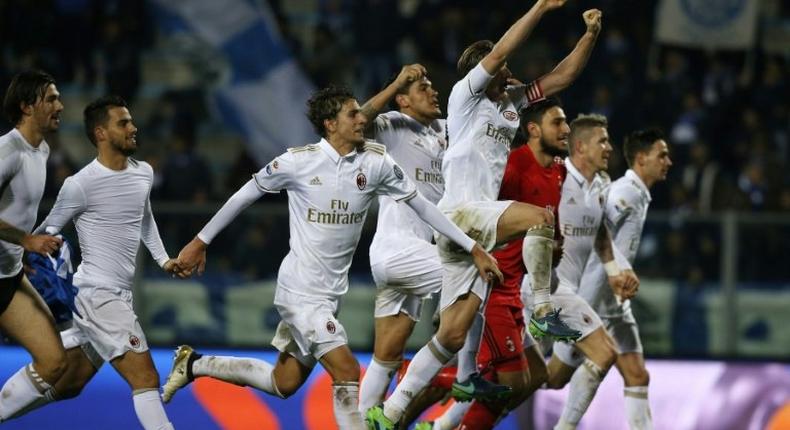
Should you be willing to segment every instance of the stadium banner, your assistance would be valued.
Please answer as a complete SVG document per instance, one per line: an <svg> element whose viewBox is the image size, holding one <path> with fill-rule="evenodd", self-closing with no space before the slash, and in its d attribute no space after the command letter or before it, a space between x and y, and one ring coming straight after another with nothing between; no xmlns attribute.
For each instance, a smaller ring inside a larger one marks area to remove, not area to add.
<svg viewBox="0 0 790 430"><path fill-rule="evenodd" d="M656 40L660 43L706 49L744 50L752 48L755 44L756 38L759 0L661 0L657 7L655 31Z"/></svg>
<svg viewBox="0 0 790 430"><path fill-rule="evenodd" d="M267 2L252 2L245 0L152 0L153 9L161 29L197 57L203 59L201 66L208 70L203 73L212 76L213 100L224 122L244 135L251 154L262 166L290 147L302 146L318 140L305 116L305 103L315 88L293 58L280 34L274 17Z"/></svg>
<svg viewBox="0 0 790 430"><path fill-rule="evenodd" d="M777 430L790 428L790 365L774 363L731 363L708 361L684 361L648 360L647 367L651 375L650 398L655 430ZM176 429L203 430L334 430L331 393L331 379L319 366L295 395L284 400L253 390L201 377L177 394L165 408ZM140 428L134 410L128 386L109 365L105 365L78 398L55 403L3 424L7 430L36 429L124 430ZM610 430L627 429L624 407L622 379L614 370L603 382L590 408L580 424L579 430L605 429ZM558 418L568 389L558 391L540 390L532 401L508 416L497 428L503 430L529 429L550 430ZM0 347L0 379L5 380L30 361L28 354L19 347ZM227 350L208 350L203 353L252 357L273 362L277 358L274 352ZM170 350L153 350L154 361L163 383L170 367L172 354ZM436 406L425 414L427 419L438 416L450 404ZM357 354L363 369L370 360L370 354Z"/></svg>

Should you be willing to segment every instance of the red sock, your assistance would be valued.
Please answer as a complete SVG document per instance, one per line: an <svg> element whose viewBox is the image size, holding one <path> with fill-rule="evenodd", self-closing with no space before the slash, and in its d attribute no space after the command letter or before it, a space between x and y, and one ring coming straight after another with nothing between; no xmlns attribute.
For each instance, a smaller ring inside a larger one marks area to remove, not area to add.
<svg viewBox="0 0 790 430"><path fill-rule="evenodd" d="M459 428L461 430L491 430L497 422L501 414L501 411L494 411L485 404L475 401L464 416L461 424Z"/></svg>

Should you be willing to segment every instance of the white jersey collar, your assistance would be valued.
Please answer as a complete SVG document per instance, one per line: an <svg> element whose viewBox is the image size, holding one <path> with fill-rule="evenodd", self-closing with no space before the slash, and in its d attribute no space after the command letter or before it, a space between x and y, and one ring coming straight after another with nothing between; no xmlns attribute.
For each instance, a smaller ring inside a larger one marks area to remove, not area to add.
<svg viewBox="0 0 790 430"><path fill-rule="evenodd" d="M12 136L20 141L24 143L25 149L31 151L39 151L44 143L47 143L44 139L38 147L35 147L27 141L23 134L14 126L11 131Z"/></svg>
<svg viewBox="0 0 790 430"><path fill-rule="evenodd" d="M318 145L329 157L336 165L339 162L341 158L353 158L358 154L356 148L344 156L341 156L331 144L324 138L322 138Z"/></svg>
<svg viewBox="0 0 790 430"><path fill-rule="evenodd" d="M631 169L628 169L625 174L625 176L633 181L641 191L643 191L647 197L649 203L652 199L648 186L647 187L637 173Z"/></svg>
<svg viewBox="0 0 790 430"><path fill-rule="evenodd" d="M565 164L567 171L581 187L588 186L590 185L586 179L581 173L574 165L569 157L565 157Z"/></svg>

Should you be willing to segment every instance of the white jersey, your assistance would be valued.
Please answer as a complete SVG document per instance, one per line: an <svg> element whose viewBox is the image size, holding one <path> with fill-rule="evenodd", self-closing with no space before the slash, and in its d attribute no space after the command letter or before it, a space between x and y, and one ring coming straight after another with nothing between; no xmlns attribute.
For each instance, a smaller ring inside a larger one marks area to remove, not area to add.
<svg viewBox="0 0 790 430"><path fill-rule="evenodd" d="M449 146L443 161L442 170L445 181L445 193L438 205L445 212L454 209L467 202L497 200L504 171L511 145L519 125L519 112L526 102L524 88L510 92L501 102L493 102L485 95L485 90L493 76L488 74L480 63L461 80L454 85L448 101L448 113L447 124L449 140ZM539 100L542 95L533 98L533 92L530 90L530 101ZM532 83L531 88L538 88L536 83Z"/></svg>
<svg viewBox="0 0 790 430"><path fill-rule="evenodd" d="M264 192L288 191L290 238L290 250L281 264L278 276L278 287L297 294L321 297L336 298L344 294L348 287L347 275L370 204L379 196L386 195L397 201L407 200L417 195L416 187L387 153L383 144L365 143L363 151L354 151L342 157L324 138L319 143L291 149L271 162L253 176L256 185Z"/></svg>
<svg viewBox="0 0 790 430"><path fill-rule="evenodd" d="M138 250L141 239L159 265L163 266L168 259L152 213L149 197L153 181L153 168L145 162L129 159L127 168L121 171L111 170L95 159L74 175L66 179L49 214L36 231L54 234L61 230L68 221L73 219L77 231L82 257L82 261L74 276L74 284L78 286L109 287L127 289L132 288Z"/></svg>
<svg viewBox="0 0 790 430"><path fill-rule="evenodd" d="M560 203L558 212L560 229L564 240L563 245L563 254L556 271L560 284L577 291L589 256L594 253L594 245L596 236L602 221L604 208L604 191L608 183L608 177L598 172L589 183L568 158L566 158L565 163L567 174L562 187Z"/></svg>
<svg viewBox="0 0 790 430"><path fill-rule="evenodd" d="M375 140L387 146L387 151L403 170L408 178L416 184L417 190L434 205L440 200L444 191L444 182L441 170L442 159L447 146L445 135L445 120L435 120L427 127L407 115L396 111L392 111L377 116L374 124ZM389 196L384 195L379 197L379 212L376 231L370 249L370 263L374 264L384 260L390 255L405 251L401 249L392 249L392 238L403 239L414 239L431 242L434 230L427 224L407 205L399 204Z"/></svg>
<svg viewBox="0 0 790 430"><path fill-rule="evenodd" d="M0 138L0 220L19 229L29 233L35 224L39 204L44 191L46 178L46 165L50 150L48 145L44 140L37 148L29 144L20 132L15 128ZM0 279L14 276L22 270L22 258L24 250L21 246L0 240Z"/></svg>
<svg viewBox="0 0 790 430"><path fill-rule="evenodd" d="M607 197L605 201L605 222L613 236L614 244L630 263L633 263L637 253L651 197L649 189L634 171L629 169L624 176L613 182L609 188ZM611 290L608 286L606 274L599 257L593 254L589 259L582 280L579 294L588 301L600 316L615 316L621 314L621 308L617 303ZM623 306L629 306L627 301Z"/></svg>

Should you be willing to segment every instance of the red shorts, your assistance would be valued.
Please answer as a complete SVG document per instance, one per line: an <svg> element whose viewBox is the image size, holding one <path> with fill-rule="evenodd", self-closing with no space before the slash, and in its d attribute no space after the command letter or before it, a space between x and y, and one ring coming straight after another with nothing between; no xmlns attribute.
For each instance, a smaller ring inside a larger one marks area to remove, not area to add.
<svg viewBox="0 0 790 430"><path fill-rule="evenodd" d="M491 368L500 372L510 372L523 371L528 368L527 358L523 353L523 338L525 331L525 324L522 308L502 304L488 303L485 312L485 326L478 357L478 365L483 372Z"/></svg>

